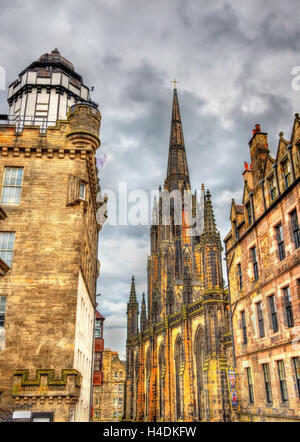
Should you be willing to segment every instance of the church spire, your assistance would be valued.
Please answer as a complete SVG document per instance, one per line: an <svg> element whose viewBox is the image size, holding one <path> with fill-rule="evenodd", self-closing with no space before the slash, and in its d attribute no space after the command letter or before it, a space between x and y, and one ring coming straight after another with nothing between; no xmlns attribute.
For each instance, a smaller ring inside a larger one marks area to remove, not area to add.
<svg viewBox="0 0 300 442"><path fill-rule="evenodd" d="M134 275L132 276L131 287L129 300L129 304L135 304L137 301L136 297L135 280Z"/></svg>
<svg viewBox="0 0 300 442"><path fill-rule="evenodd" d="M168 191L170 192L175 189L185 190L186 189L190 189L190 182L187 161L185 149L182 125L180 112L177 91L174 87L173 96L173 101L171 125L169 148L168 164L167 177L165 182Z"/></svg>
<svg viewBox="0 0 300 442"><path fill-rule="evenodd" d="M204 225L202 238L207 242L213 240L218 243L219 243L220 239L219 233L217 230L212 205L211 198L212 197L208 189L205 196L204 207Z"/></svg>
<svg viewBox="0 0 300 442"><path fill-rule="evenodd" d="M128 315L127 324L127 337L131 337L137 335L138 331L138 313L139 315L138 307L138 303L136 297L135 281L134 276L132 276L131 287L129 301L127 304L127 317Z"/></svg>

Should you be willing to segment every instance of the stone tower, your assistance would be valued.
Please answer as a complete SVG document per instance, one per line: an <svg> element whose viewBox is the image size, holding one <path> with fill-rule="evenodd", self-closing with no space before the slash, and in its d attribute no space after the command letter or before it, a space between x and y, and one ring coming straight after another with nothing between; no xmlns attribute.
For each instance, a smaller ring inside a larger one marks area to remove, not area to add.
<svg viewBox="0 0 300 442"><path fill-rule="evenodd" d="M1 206L7 217L0 222L0 256L10 268L0 280L0 297L5 299L4 323L0 330L1 336L0 367L1 408L11 412L21 409L29 410L33 413L44 413L43 417L57 421L88 421L90 416L90 395L92 372L92 358L96 281L100 267L97 257L99 225L96 218L98 204L96 198L99 187L95 156L100 143L99 136L101 117L98 106L90 101L88 91L71 64L55 50L50 54L45 54L21 73L19 78L9 89L10 115L0 123L0 141L1 163L0 168ZM38 120L44 108L43 121ZM27 124L28 117L32 118L31 124ZM20 114L24 116L21 126Z"/></svg>
<svg viewBox="0 0 300 442"><path fill-rule="evenodd" d="M231 359L231 340L228 317L228 297L223 285L221 253L222 249L219 232L216 227L210 193L202 187L199 201L196 193L191 193L191 188L177 90L174 88L167 172L163 190L160 189L158 201L154 199L152 221L150 232L151 252L148 258L148 315L143 301L140 321L141 329L134 336L130 331L127 338L127 368L125 414L125 420L170 421L229 421L231 417L227 380L228 363ZM128 330L132 331L129 321ZM135 303L135 312L139 309Z"/></svg>

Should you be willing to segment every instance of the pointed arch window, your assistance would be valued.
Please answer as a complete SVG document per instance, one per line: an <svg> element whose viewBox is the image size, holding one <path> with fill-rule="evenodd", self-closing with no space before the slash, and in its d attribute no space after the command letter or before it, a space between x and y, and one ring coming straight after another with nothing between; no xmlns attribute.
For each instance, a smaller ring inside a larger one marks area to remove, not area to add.
<svg viewBox="0 0 300 442"><path fill-rule="evenodd" d="M204 416L204 370L203 372L206 356L206 344L205 333L202 327L198 327L195 336L195 342L194 346L196 367L197 392L197 412L199 421L203 420Z"/></svg>
<svg viewBox="0 0 300 442"><path fill-rule="evenodd" d="M149 414L149 395L150 387L151 369L151 353L150 348L147 349L146 358L146 403L146 407L145 412L146 410L146 416L150 415Z"/></svg>
<svg viewBox="0 0 300 442"><path fill-rule="evenodd" d="M134 369L134 387L133 385L134 391L133 412L133 418L136 418L137 412L138 386L139 367L139 353L137 352L135 356Z"/></svg>
<svg viewBox="0 0 300 442"><path fill-rule="evenodd" d="M183 379L185 364L184 354L184 350L181 336L178 336L176 340L175 347L175 367L176 389L176 415L178 420L184 420L184 398Z"/></svg>
<svg viewBox="0 0 300 442"><path fill-rule="evenodd" d="M166 368L165 351L165 347L163 342L160 347L159 354L159 413L161 420L163 419L165 415L164 411L165 407L165 378Z"/></svg>

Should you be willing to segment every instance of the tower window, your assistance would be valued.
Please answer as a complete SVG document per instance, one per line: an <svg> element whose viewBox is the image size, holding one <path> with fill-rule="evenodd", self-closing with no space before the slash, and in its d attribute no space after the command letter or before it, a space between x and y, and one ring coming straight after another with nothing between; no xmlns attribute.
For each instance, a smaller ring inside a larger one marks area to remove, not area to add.
<svg viewBox="0 0 300 442"><path fill-rule="evenodd" d="M263 315L262 308L262 302L258 302L260 303L257 303L257 312L259 328L259 334L260 338L264 337L265 336L264 325Z"/></svg>
<svg viewBox="0 0 300 442"><path fill-rule="evenodd" d="M293 240L295 244L295 248L298 248L300 245L300 239L299 226L298 222L297 213L296 209L292 211L290 215L291 220L291 224L292 230Z"/></svg>
<svg viewBox="0 0 300 442"><path fill-rule="evenodd" d="M271 383L270 376L269 365L267 362L266 364L262 364L264 376L265 387L267 403L272 403L272 396Z"/></svg>
<svg viewBox="0 0 300 442"><path fill-rule="evenodd" d="M292 357L294 370L295 373L296 385L298 397L300 398L300 368L299 357L294 357L293 359Z"/></svg>
<svg viewBox="0 0 300 442"><path fill-rule="evenodd" d="M6 167L5 169L4 176L2 194L1 200L2 204L13 205L18 205L20 202L23 174L23 168L10 168Z"/></svg>
<svg viewBox="0 0 300 442"><path fill-rule="evenodd" d="M273 331L275 334L278 330L278 323L276 305L275 301L275 297L276 296L272 295L268 297L269 302L270 312L271 318L271 322Z"/></svg>
<svg viewBox="0 0 300 442"><path fill-rule="evenodd" d="M249 401L250 403L254 403L253 383L252 380L251 368L249 367L246 369L247 373L248 386L249 396Z"/></svg>
<svg viewBox="0 0 300 442"><path fill-rule="evenodd" d="M287 159L282 163L284 179L286 188L292 183L292 176L290 168L290 164L288 159Z"/></svg>
<svg viewBox="0 0 300 442"><path fill-rule="evenodd" d="M284 361L282 360L278 361L277 360L278 371L279 377L280 387L282 402L287 402L288 400L287 388L285 370L284 365Z"/></svg>
<svg viewBox="0 0 300 442"><path fill-rule="evenodd" d="M283 289L284 300L284 304L286 316L287 324L288 327L292 327L294 326L294 322L292 305L291 300L289 287L287 287Z"/></svg>
<svg viewBox="0 0 300 442"><path fill-rule="evenodd" d="M273 201L277 196L277 192L275 180L275 176L273 174L269 180L269 184L271 200Z"/></svg>
<svg viewBox="0 0 300 442"><path fill-rule="evenodd" d="M5 319L6 305L6 297L4 296L0 296L0 329L3 328L4 328Z"/></svg>
<svg viewBox="0 0 300 442"><path fill-rule="evenodd" d="M14 244L15 233L7 232L0 232L0 257L10 268L12 264L12 262Z"/></svg>
<svg viewBox="0 0 300 442"><path fill-rule="evenodd" d="M235 238L237 241L239 238L239 232L238 230L236 221L235 220L233 224L234 228Z"/></svg>
<svg viewBox="0 0 300 442"><path fill-rule="evenodd" d="M276 232L276 236L278 248L279 256L280 261L284 259L285 257L284 239L283 238L282 224L280 224L275 228Z"/></svg>
<svg viewBox="0 0 300 442"><path fill-rule="evenodd" d="M251 252L252 262L253 266L254 280L257 280L258 278L258 264L257 260L256 247L252 247L254 248L251 248Z"/></svg>
<svg viewBox="0 0 300 442"><path fill-rule="evenodd" d="M243 335L243 343L246 344L247 344L247 331L245 315L245 311L242 311L241 314L241 323Z"/></svg>

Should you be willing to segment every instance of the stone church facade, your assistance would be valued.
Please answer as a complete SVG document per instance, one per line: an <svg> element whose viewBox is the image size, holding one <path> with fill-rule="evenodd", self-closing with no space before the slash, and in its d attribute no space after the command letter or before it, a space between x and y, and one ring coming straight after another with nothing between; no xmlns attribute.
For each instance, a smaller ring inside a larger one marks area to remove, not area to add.
<svg viewBox="0 0 300 442"><path fill-rule="evenodd" d="M148 259L148 286L147 307L144 293L142 300L140 312L136 296L135 281L132 276L130 295L127 311L127 354L124 420L146 421L229 421L233 419L228 383L228 369L232 362L232 346L230 328L228 295L223 283L220 235L216 227L210 193L202 188L203 217L193 235L189 234L199 214L199 203L196 193L192 194L191 189L177 92L174 88L167 176L158 202L154 202L152 226L150 231L151 253ZM185 206L182 202L178 210L182 217L181 224L176 221L175 204L172 198L170 206L170 223L164 222L163 205L164 194L178 191L190 198L192 210L188 214Z"/></svg>

